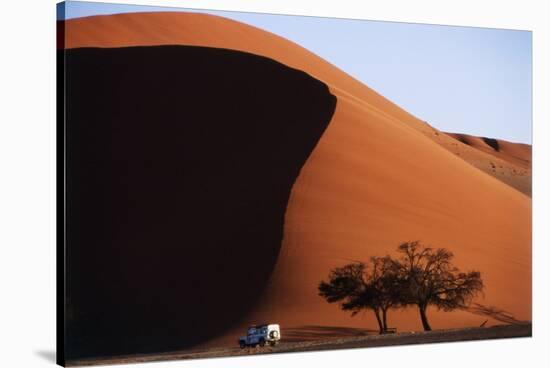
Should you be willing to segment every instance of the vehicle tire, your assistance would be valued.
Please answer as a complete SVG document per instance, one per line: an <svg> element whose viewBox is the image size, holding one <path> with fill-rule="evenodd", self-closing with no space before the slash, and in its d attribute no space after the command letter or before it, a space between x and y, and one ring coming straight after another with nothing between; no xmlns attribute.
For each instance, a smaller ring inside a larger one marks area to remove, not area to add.
<svg viewBox="0 0 550 368"><path fill-rule="evenodd" d="M244 341L240 341L239 344L241 349L243 349L247 346L246 345Z"/></svg>
<svg viewBox="0 0 550 368"><path fill-rule="evenodd" d="M278 343L275 341L270 341L269 344L272 348L273 347Z"/></svg>
<svg viewBox="0 0 550 368"><path fill-rule="evenodd" d="M264 347L266 343L266 341L262 338L261 340L260 338L259 345L262 347Z"/></svg>
<svg viewBox="0 0 550 368"><path fill-rule="evenodd" d="M270 333L270 337L275 340L276 340L278 336L278 332L276 331L271 331Z"/></svg>

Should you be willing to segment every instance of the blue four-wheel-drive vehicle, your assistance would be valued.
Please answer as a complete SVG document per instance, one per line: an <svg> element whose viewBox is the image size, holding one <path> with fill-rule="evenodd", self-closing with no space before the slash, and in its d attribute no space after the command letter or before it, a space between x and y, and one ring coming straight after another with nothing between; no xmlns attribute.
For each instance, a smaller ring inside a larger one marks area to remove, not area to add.
<svg viewBox="0 0 550 368"><path fill-rule="evenodd" d="M263 324L249 327L247 331L247 335L240 338L239 340L239 344L241 348L249 347L262 346L268 345L273 346L277 344L281 338L280 330L280 326L277 324Z"/></svg>

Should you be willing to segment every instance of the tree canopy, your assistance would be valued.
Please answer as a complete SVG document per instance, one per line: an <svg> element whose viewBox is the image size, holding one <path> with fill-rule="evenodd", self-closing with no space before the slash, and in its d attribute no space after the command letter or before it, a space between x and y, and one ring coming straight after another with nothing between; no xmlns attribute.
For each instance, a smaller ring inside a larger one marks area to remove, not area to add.
<svg viewBox="0 0 550 368"><path fill-rule="evenodd" d="M387 318L387 311L402 304L399 295L399 264L388 256L385 257L371 257L369 269L363 262L357 262L333 269L330 273L328 282L321 281L319 285L319 295L324 297L329 303L340 302L341 310L350 311L353 316L365 309L374 311L379 327L380 334L388 331Z"/></svg>
<svg viewBox="0 0 550 368"><path fill-rule="evenodd" d="M323 297L330 303L339 303L342 310L351 312L352 316L363 310L369 309L373 311L377 319L380 333L388 332L387 313L389 309L414 305L418 307L424 330L431 330L426 313L429 305L445 311L467 308L472 299L482 291L484 286L479 271L461 272L452 264L453 253L443 248L434 249L422 246L419 241L402 243L396 250L402 256L398 259L393 259L388 255L384 257L371 257L368 265L362 262L356 262L331 270L327 281L321 281L318 287L319 295Z"/></svg>
<svg viewBox="0 0 550 368"><path fill-rule="evenodd" d="M398 252L402 255L399 261L400 267L400 273L403 287L402 296L405 304L414 304L418 306L424 330L431 330L426 313L427 306L432 305L445 311L451 311L457 309L465 309L474 297L482 292L484 285L479 271L461 272L450 262L454 256L452 252L443 248L433 249L429 247L423 247L419 241L402 243L398 248Z"/></svg>

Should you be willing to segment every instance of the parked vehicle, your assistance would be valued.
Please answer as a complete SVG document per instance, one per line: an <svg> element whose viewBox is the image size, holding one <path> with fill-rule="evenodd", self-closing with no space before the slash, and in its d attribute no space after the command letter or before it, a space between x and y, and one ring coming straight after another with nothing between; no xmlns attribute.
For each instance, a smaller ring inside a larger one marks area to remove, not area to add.
<svg viewBox="0 0 550 368"><path fill-rule="evenodd" d="M263 324L249 327L246 336L240 337L239 344L241 348L250 347L254 347L258 345L264 347L267 343L271 346L275 346L279 342L281 338L280 327L278 324Z"/></svg>

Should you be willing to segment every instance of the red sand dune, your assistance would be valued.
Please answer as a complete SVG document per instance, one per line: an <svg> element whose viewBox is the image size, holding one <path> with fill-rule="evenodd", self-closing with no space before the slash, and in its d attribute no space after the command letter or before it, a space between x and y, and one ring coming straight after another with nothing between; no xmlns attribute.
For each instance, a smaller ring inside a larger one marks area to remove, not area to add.
<svg viewBox="0 0 550 368"><path fill-rule="evenodd" d="M292 67L303 70L327 84L338 100L336 111L327 129L303 168L293 188L286 212L283 243L275 270L261 300L247 317L225 335L214 340L208 345L233 344L236 336L244 331L246 325L265 321L281 323L283 330L308 325L373 328L377 325L370 313L352 318L317 295L317 285L321 279L325 279L330 269L353 260L367 260L369 256L391 254L402 241L419 240L435 247L446 247L455 253L457 266L465 270L480 270L486 286L485 295L476 302L509 312L518 320L531 320L531 200L526 194L529 188L497 179L473 161L491 157L494 161L528 171L529 148L501 142L502 149L498 154L480 147L476 139L466 139L468 145L460 146L472 157L462 159L448 147L457 141L449 136L435 135L432 128L329 63L288 40L250 26L215 16L186 13L142 13L82 18L66 22L66 48L172 44L195 45L235 49L269 57ZM480 325L487 317L465 311L445 313L431 309L428 313L434 329ZM389 324L401 331L422 329L416 309L389 313ZM511 186L523 187L523 194ZM489 324L501 323L489 317Z"/></svg>

